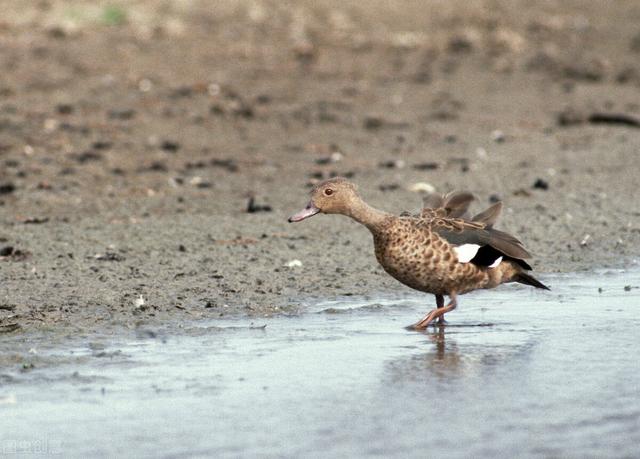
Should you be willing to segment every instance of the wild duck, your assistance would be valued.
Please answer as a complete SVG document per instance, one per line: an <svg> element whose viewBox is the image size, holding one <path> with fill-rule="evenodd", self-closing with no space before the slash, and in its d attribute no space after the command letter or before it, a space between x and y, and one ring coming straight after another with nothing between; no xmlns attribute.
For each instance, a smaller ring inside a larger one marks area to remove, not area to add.
<svg viewBox="0 0 640 459"><path fill-rule="evenodd" d="M493 288L503 283L516 282L547 290L547 287L528 273L532 268L525 260L531 256L518 239L493 227L502 210L502 203L498 202L484 211L470 218L467 211L473 197L469 192L454 192L444 195L433 194L425 198L423 211L415 215L404 213L398 216L378 210L368 205L360 196L355 185L344 178L332 178L316 185L311 192L311 199L304 209L289 218L289 222L298 222L320 213L346 215L367 227L373 236L376 259L387 273L402 283L414 289L435 295L436 307L410 328L423 329L436 320L444 324L444 315L457 307L457 296L474 290ZM444 296L449 296L449 303L445 306Z"/></svg>

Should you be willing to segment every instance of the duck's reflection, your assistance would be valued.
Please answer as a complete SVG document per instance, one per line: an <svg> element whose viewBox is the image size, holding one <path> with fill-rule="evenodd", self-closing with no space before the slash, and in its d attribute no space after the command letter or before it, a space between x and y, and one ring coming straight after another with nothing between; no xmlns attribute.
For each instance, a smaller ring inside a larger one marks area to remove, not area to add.
<svg viewBox="0 0 640 459"><path fill-rule="evenodd" d="M435 346L435 358L440 361L444 360L446 352L445 330L446 326L438 324L432 331L428 331L424 333L427 337ZM449 346L456 349L449 354L457 354L457 345L452 339Z"/></svg>
<svg viewBox="0 0 640 459"><path fill-rule="evenodd" d="M426 339L424 346L425 351L415 354L407 355L406 357L388 362L387 373L391 380L398 383L424 379L426 374L436 375L444 377L459 373L463 364L463 360L456 340L449 336L446 325L438 325L420 332Z"/></svg>
<svg viewBox="0 0 640 459"><path fill-rule="evenodd" d="M485 374L494 374L499 368L515 361L526 366L537 340L533 337L515 330L497 330L490 324L460 326L438 325L420 332L425 339L419 346L420 351L387 362L386 373L391 382L397 383L438 379L450 382L461 377L478 376ZM492 328L489 334L469 332L468 327Z"/></svg>

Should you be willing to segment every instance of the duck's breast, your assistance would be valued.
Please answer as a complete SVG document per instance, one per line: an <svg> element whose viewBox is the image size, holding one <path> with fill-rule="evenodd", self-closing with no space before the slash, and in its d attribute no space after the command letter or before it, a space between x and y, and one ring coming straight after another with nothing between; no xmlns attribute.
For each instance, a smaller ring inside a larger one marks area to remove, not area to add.
<svg viewBox="0 0 640 459"><path fill-rule="evenodd" d="M446 251L442 247L442 255L436 253L439 246L436 242L437 237L418 225L413 218L401 218L388 227L383 233L374 237L376 258L385 271L393 277L404 284L415 289L432 292L438 288L440 283L438 278L441 277L435 269L435 266L443 261Z"/></svg>

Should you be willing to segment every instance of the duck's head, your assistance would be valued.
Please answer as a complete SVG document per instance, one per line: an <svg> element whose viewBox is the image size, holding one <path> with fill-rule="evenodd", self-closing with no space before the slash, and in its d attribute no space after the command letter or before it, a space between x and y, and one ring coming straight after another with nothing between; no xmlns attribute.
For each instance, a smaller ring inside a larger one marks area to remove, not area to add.
<svg viewBox="0 0 640 459"><path fill-rule="evenodd" d="M298 222L317 214L321 212L328 214L349 214L349 210L354 202L359 199L355 185L345 179L340 177L330 179L326 180L316 185L311 192L311 199L304 209L293 215L287 220L290 222Z"/></svg>

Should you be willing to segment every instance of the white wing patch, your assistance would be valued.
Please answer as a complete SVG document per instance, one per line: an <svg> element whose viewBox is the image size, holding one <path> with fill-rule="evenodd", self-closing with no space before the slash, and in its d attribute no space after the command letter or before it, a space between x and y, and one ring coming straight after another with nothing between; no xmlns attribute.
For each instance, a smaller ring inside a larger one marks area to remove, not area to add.
<svg viewBox="0 0 640 459"><path fill-rule="evenodd" d="M503 258L502 256L501 256L497 258L492 264L487 267L489 268L496 268L501 262Z"/></svg>
<svg viewBox="0 0 640 459"><path fill-rule="evenodd" d="M481 246L476 244L465 244L452 248L455 252L458 259L458 262L463 263L467 263L474 258Z"/></svg>

